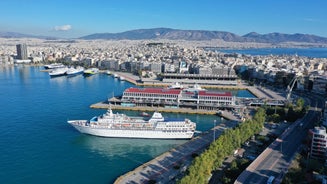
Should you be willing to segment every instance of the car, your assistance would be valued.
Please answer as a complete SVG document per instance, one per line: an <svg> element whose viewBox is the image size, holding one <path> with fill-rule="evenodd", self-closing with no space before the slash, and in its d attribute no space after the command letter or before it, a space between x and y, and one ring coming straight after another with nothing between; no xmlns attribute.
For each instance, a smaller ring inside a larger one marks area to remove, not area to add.
<svg viewBox="0 0 327 184"><path fill-rule="evenodd" d="M267 181L267 184L272 184L274 182L275 178L274 176L270 176Z"/></svg>
<svg viewBox="0 0 327 184"><path fill-rule="evenodd" d="M257 158L255 156L249 155L245 157L247 158L245 159L251 160L249 161L253 161Z"/></svg>

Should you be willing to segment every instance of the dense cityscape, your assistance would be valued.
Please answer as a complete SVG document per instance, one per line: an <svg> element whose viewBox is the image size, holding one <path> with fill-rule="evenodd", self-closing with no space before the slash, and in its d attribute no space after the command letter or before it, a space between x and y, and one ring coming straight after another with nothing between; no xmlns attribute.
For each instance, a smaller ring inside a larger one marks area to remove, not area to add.
<svg viewBox="0 0 327 184"><path fill-rule="evenodd" d="M248 78L280 84L288 84L294 76L301 76L301 82L297 84L299 88L313 90L319 93L325 93L326 75L326 58L318 58L302 57L295 55L275 56L277 55L259 56L244 55L238 54L228 54L213 50L206 49L205 42L200 42L196 44L191 41L171 41L165 40L157 42L149 41L106 41L102 40L94 41L56 41L32 40L2 40L1 64L10 64L27 61L36 64L42 64L54 62L62 62L71 65L81 65L87 67L95 66L101 69L106 69L114 71L123 71L139 75L140 70L145 81L147 77L156 77L156 74L165 73L198 74L228 75L232 77L239 73L244 71L246 66ZM17 57L16 50L16 44L27 42L28 52L21 58ZM283 81L286 77L289 81Z"/></svg>

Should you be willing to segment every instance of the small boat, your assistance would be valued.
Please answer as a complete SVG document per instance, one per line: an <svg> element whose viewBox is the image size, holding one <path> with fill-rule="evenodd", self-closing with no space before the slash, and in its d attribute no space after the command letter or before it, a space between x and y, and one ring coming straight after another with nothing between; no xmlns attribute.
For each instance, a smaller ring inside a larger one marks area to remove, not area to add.
<svg viewBox="0 0 327 184"><path fill-rule="evenodd" d="M140 115L144 117L149 117L151 115L145 112L141 112Z"/></svg>
<svg viewBox="0 0 327 184"><path fill-rule="evenodd" d="M99 71L99 69L97 68L92 68L84 70L84 75L93 75L98 73Z"/></svg>
<svg viewBox="0 0 327 184"><path fill-rule="evenodd" d="M126 80L125 77L121 76L118 78L122 81L125 81Z"/></svg>
<svg viewBox="0 0 327 184"><path fill-rule="evenodd" d="M194 85L195 86L184 89L184 91L192 92L207 91L207 90L203 88L199 85L198 84L194 84Z"/></svg>
<svg viewBox="0 0 327 184"><path fill-rule="evenodd" d="M111 75L112 74L109 70L107 71L106 72L107 75Z"/></svg>
<svg viewBox="0 0 327 184"><path fill-rule="evenodd" d="M118 78L119 77L118 74L114 74L114 78Z"/></svg>
<svg viewBox="0 0 327 184"><path fill-rule="evenodd" d="M68 76L72 76L76 75L81 74L83 73L84 69L83 67L77 66L76 68L72 67L68 69L66 73Z"/></svg>
<svg viewBox="0 0 327 184"><path fill-rule="evenodd" d="M170 89L183 89L183 87L180 83L176 82L175 83L167 87Z"/></svg>

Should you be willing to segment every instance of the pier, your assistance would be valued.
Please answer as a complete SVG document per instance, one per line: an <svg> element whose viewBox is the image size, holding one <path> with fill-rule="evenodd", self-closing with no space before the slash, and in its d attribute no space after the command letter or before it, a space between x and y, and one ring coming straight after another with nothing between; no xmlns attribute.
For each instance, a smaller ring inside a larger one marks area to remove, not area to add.
<svg viewBox="0 0 327 184"><path fill-rule="evenodd" d="M194 114L213 115L218 115L228 120L239 121L240 119L232 114L230 111L219 111L219 112L212 110L200 110L188 108L175 108L155 107L141 106L129 107L111 104L111 109L116 110L130 110L144 112L155 112L153 111L168 113L175 113ZM106 102L100 102L93 104L89 107L99 109L108 109L110 106L110 104Z"/></svg>
<svg viewBox="0 0 327 184"><path fill-rule="evenodd" d="M144 183L148 183L152 181L156 183L174 183L175 179L181 178L196 156L200 154L211 144L213 140L217 139L226 129L235 127L238 123L234 121L227 121L202 134L179 146L168 151L148 162L125 174L121 176L116 179L115 184L129 184Z"/></svg>

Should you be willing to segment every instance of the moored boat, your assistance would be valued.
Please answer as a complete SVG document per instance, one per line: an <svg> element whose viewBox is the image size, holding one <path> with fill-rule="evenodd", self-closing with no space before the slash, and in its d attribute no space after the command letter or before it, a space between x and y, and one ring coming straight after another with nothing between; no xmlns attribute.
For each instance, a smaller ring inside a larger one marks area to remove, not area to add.
<svg viewBox="0 0 327 184"><path fill-rule="evenodd" d="M207 90L203 88L199 85L198 84L194 84L192 87L186 88L185 87L184 91L192 92L207 91Z"/></svg>
<svg viewBox="0 0 327 184"><path fill-rule="evenodd" d="M145 112L141 112L140 115L144 117L149 117L151 115Z"/></svg>
<svg viewBox="0 0 327 184"><path fill-rule="evenodd" d="M114 114L110 107L107 112L100 116L96 116L89 120L71 120L67 122L79 131L79 132L92 135L104 137L134 138L141 138L164 139L189 139L193 137L197 124L188 119L177 120L173 120L165 119L159 112L155 112L149 120L145 120L143 119L130 117L124 114Z"/></svg>
<svg viewBox="0 0 327 184"><path fill-rule="evenodd" d="M66 75L66 73L68 69L67 67L62 67L64 68L59 68L53 69L53 70L49 72L49 76L52 77L56 77Z"/></svg>
<svg viewBox="0 0 327 184"><path fill-rule="evenodd" d="M46 69L51 69L62 68L66 66L60 63L52 63L54 64L44 65L45 70Z"/></svg>
<svg viewBox="0 0 327 184"><path fill-rule="evenodd" d="M77 66L76 68L72 67L68 69L66 73L68 76L72 76L76 75L81 74L83 73L84 69L83 67Z"/></svg>
<svg viewBox="0 0 327 184"><path fill-rule="evenodd" d="M84 75L93 75L98 73L99 71L99 69L97 68L92 68L84 70Z"/></svg>
<svg viewBox="0 0 327 184"><path fill-rule="evenodd" d="M167 87L170 89L183 89L184 88L180 83L176 82L175 83Z"/></svg>

